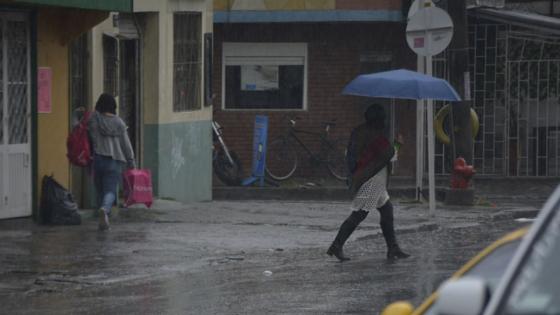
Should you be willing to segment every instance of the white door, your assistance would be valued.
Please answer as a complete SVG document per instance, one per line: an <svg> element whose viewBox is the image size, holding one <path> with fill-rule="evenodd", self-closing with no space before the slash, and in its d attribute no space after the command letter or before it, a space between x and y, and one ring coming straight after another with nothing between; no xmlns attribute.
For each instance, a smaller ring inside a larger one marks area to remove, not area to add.
<svg viewBox="0 0 560 315"><path fill-rule="evenodd" d="M29 25L26 15L14 13L0 13L0 128L0 219L27 216L32 215L31 176L31 127L30 120L31 116L30 103L30 62Z"/></svg>

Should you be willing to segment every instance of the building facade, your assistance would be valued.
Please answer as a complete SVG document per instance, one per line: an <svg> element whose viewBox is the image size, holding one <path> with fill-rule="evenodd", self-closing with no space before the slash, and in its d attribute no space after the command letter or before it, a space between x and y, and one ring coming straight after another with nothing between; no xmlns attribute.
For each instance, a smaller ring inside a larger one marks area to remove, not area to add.
<svg viewBox="0 0 560 315"><path fill-rule="evenodd" d="M243 160L247 176L251 163L253 121L256 114L266 114L270 120L269 141L284 132L287 126L286 117L299 117L297 127L320 132L324 122L336 119L336 126L331 132L334 138L347 139L351 128L362 120L362 114L366 106L373 102L384 104L390 114L388 135L403 134L406 142L400 152L394 175L409 178L416 177L416 102L360 98L340 95L343 87L359 74L401 68L416 69L416 57L405 42L406 14L410 1L215 1L215 65L214 78L216 118L224 127L225 139ZM558 99L558 31L560 6L551 1L467 1L469 20L468 24L470 91L473 107L481 125L473 143L474 163L478 177L500 178L507 177L556 177L560 175L560 138L557 131L560 118ZM450 173L453 157L449 146L436 140L435 164L437 176L445 180ZM448 51L434 57L434 75L446 78L455 70L448 67ZM311 162L298 170L297 176L308 178L328 178L328 172ZM278 83L259 79L260 85L248 85L258 72L263 77L268 71ZM447 1L436 1L435 5L447 11ZM317 146L317 137L309 137L305 142ZM436 112L446 104L436 101Z"/></svg>
<svg viewBox="0 0 560 315"><path fill-rule="evenodd" d="M161 197L185 202L211 199L211 129L212 109L205 82L209 72L208 56L212 46L212 2L203 0L170 0L164 1L134 0L132 13L113 13L90 32L75 42L74 50L75 56L73 104L76 108L85 104L93 106L99 94L106 92L115 96L118 102L119 115L125 120L140 167L151 169L155 195ZM75 180L73 190L87 206L92 204L91 180L81 169L74 169L73 176Z"/></svg>
<svg viewBox="0 0 560 315"><path fill-rule="evenodd" d="M22 217L37 213L42 176L52 175L62 184L67 186L71 183L70 167L66 157L65 141L69 132L70 113L68 92L70 83L69 74L69 49L71 41L107 17L110 11L130 11L133 4L129 1L70 1L43 0L39 1L0 1L2 8L0 38L2 46L0 58L2 80L0 86L2 101L0 107L0 189L2 200L0 207L0 218Z"/></svg>
<svg viewBox="0 0 560 315"><path fill-rule="evenodd" d="M215 118L224 128L224 137L227 143L241 157L247 176L250 170L252 154L252 138L255 115L265 114L269 119L269 141L284 133L289 123L287 119L297 117L297 127L308 131L323 132L325 122L335 121L336 126L330 130L330 137L346 142L352 127L363 122L363 113L368 105L375 102L385 105L390 118L387 133L390 138L397 133L403 134L407 142L401 152L395 175L414 176L415 163L415 102L353 97L340 95L344 86L359 74L402 68L416 69L416 58L405 42L405 23L401 1L250 1L215 1L214 3L214 62ZM295 176L316 178L329 176L326 169L306 160L305 153L301 152L300 166ZM302 135L304 141L313 151L319 147L319 137Z"/></svg>

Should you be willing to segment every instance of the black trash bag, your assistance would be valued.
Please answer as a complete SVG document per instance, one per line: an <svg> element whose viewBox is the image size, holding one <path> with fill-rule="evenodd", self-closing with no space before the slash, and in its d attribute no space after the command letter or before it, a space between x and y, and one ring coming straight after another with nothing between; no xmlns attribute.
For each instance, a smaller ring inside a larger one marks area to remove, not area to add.
<svg viewBox="0 0 560 315"><path fill-rule="evenodd" d="M78 212L78 207L71 193L61 185L51 176L44 176L42 182L42 195L40 208L41 218L41 222L45 224L62 225L77 225L81 224L81 217Z"/></svg>

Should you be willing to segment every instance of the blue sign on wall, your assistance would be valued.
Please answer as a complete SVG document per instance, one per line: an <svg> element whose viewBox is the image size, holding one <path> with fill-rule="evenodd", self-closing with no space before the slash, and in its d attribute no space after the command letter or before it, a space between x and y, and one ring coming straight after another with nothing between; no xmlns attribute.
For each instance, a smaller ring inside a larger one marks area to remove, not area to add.
<svg viewBox="0 0 560 315"><path fill-rule="evenodd" d="M249 185L259 180L260 186L264 186L265 171L266 157L267 139L268 133L268 117L263 115L257 115L255 119L254 131L253 146L253 155L252 176L244 180L243 183L245 185Z"/></svg>

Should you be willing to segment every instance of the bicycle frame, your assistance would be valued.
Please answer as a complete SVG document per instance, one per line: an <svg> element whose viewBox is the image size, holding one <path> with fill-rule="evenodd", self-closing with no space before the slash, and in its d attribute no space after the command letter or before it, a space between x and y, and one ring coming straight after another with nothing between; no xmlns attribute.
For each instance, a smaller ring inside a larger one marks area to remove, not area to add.
<svg viewBox="0 0 560 315"><path fill-rule="evenodd" d="M215 134L215 135L219 141L225 153L228 160L233 166L234 162L224 141L222 137L221 127L217 122L213 121L212 123L212 127Z"/></svg>
<svg viewBox="0 0 560 315"><path fill-rule="evenodd" d="M326 122L325 129L321 132L304 130L296 128L296 120L289 119L291 125L285 130L284 134L271 142L271 157L275 157L270 164L272 168L267 167L267 172L273 179L280 180L284 180L291 177L298 167L298 154L297 145L301 146L311 160L310 161L312 166L325 165L333 176L341 180L345 180L347 176L345 162L345 149L341 147L345 145L338 139L331 139L329 131L331 127L335 126L334 121ZM315 146L309 146L302 140L306 138L299 135L308 135L319 142L319 148L315 150Z"/></svg>
<svg viewBox="0 0 560 315"><path fill-rule="evenodd" d="M320 153L317 154L312 152L305 144L296 134L306 134L311 135L315 137L319 137L320 141L321 148L321 152L323 151L323 147L327 146L331 149L333 147L331 143L328 138L328 134L329 126L327 126L325 132L319 133L321 132L316 132L308 131L300 129L296 129L295 127L291 127L288 133L287 138L293 138L304 150L311 158L317 161L323 162L327 161L323 158L322 159Z"/></svg>

